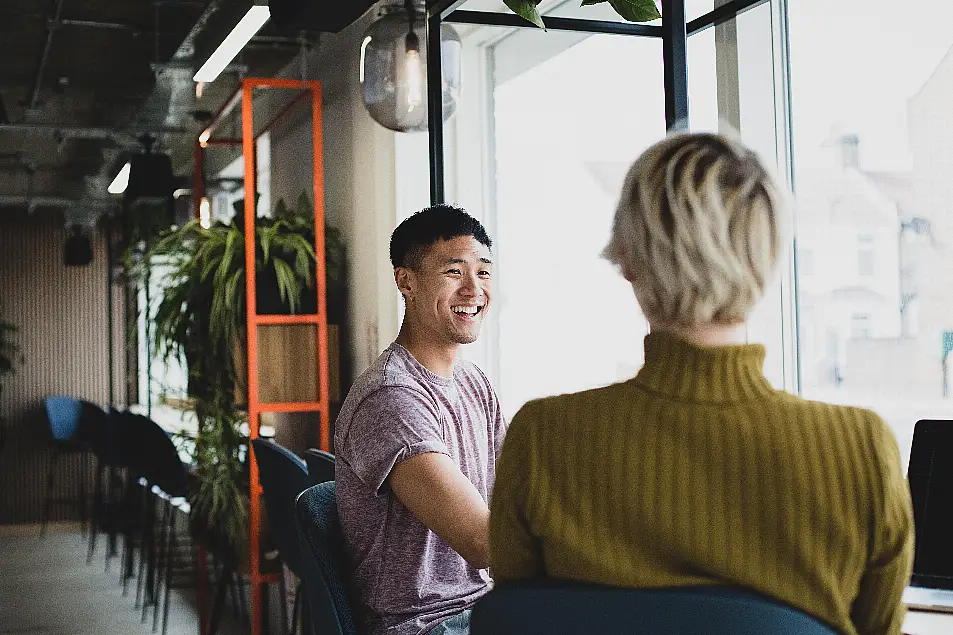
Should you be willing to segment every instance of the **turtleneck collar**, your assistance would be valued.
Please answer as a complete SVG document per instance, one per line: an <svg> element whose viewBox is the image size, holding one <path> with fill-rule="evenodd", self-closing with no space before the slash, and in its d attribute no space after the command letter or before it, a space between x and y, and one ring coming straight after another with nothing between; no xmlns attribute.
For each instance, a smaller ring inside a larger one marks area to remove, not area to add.
<svg viewBox="0 0 953 635"><path fill-rule="evenodd" d="M697 402L728 403L746 401L776 392L762 372L766 349L760 344L735 345L707 348L696 346L665 332L653 332L645 337L645 364L634 379L635 383L652 392L681 400Z"/></svg>

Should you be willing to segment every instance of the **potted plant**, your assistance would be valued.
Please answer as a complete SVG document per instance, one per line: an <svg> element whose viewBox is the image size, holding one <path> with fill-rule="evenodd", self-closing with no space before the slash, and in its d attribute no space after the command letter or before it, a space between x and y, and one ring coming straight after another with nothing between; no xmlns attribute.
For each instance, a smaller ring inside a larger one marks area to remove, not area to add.
<svg viewBox="0 0 953 635"><path fill-rule="evenodd" d="M188 390L199 422L195 448L199 474L191 502L193 529L215 541L222 541L239 555L247 530L247 479L240 457L248 440L238 431L247 418L234 397L245 389L246 260L244 227L234 220L229 223L217 222L205 230L196 220L162 235L130 269L132 275L144 281L148 275L160 275L163 289L152 324L156 356L180 360L188 369ZM256 218L256 285L261 291L273 281L277 304L273 311L295 313L305 310L305 298L313 295L315 262L313 216L305 218L311 203L305 198L292 213L281 206L273 217ZM260 314L263 308L260 295L256 308Z"/></svg>

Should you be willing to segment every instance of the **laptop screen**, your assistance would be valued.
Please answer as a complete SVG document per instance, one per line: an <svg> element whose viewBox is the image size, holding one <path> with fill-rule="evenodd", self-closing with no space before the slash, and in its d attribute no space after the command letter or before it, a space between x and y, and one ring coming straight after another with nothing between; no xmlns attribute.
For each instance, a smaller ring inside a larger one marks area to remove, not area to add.
<svg viewBox="0 0 953 635"><path fill-rule="evenodd" d="M914 519L916 536L913 581L915 585L936 588L953 589L953 420L922 420L917 422L914 432L908 471L908 479L914 511Z"/></svg>

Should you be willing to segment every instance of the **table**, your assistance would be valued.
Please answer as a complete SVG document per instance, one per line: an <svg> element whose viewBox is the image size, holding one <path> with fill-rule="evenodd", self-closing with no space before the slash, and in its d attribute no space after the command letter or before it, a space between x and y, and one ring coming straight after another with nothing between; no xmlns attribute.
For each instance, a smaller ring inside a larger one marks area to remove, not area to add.
<svg viewBox="0 0 953 635"><path fill-rule="evenodd" d="M932 612L915 610L909 610L905 619L902 630L906 635L948 635L953 634L953 614L949 613Z"/></svg>

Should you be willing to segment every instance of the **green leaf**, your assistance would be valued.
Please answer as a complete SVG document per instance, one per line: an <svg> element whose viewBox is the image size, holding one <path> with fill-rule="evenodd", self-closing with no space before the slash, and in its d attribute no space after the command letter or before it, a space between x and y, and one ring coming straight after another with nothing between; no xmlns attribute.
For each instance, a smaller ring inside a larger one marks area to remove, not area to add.
<svg viewBox="0 0 953 635"><path fill-rule="evenodd" d="M661 16L654 0L608 0L617 13L626 20L632 22L648 22L660 18Z"/></svg>
<svg viewBox="0 0 953 635"><path fill-rule="evenodd" d="M583 0L581 6L589 6L604 3L609 1L607 0Z"/></svg>
<svg viewBox="0 0 953 635"><path fill-rule="evenodd" d="M537 3L532 0L504 0L505 4L515 13L520 16L539 27L545 30L545 25L537 9Z"/></svg>

